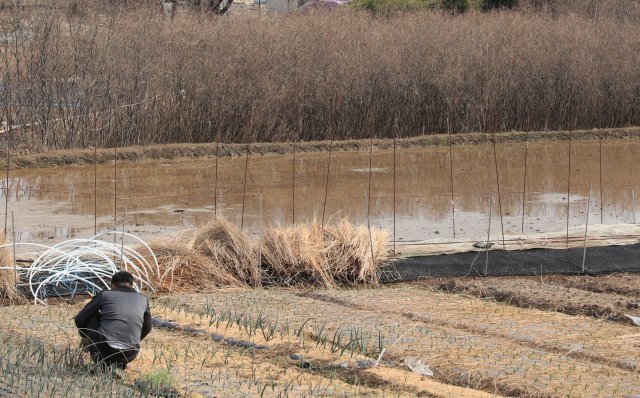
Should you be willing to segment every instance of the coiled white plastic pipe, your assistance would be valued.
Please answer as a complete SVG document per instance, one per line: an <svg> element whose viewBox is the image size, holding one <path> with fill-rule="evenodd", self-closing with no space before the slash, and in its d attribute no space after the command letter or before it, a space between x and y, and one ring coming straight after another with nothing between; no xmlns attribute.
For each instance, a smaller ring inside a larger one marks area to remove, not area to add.
<svg viewBox="0 0 640 398"><path fill-rule="evenodd" d="M14 270L18 273L20 282L19 286L28 286L35 303L46 305L46 298L43 293L46 286L56 286L73 282L79 282L98 291L110 288L110 279L112 275L120 270L125 270L133 274L137 291L154 291L153 281L159 279L160 272L156 256L147 243L138 237L130 233L115 231L110 231L85 239L71 239L52 246L33 243L15 243L15 246L26 246L36 248L43 251L29 267L17 267L7 264L0 266L1 270ZM12 247L14 243L0 245L0 248ZM106 238L115 236L114 242L108 242ZM125 239L133 244L124 245Z"/></svg>

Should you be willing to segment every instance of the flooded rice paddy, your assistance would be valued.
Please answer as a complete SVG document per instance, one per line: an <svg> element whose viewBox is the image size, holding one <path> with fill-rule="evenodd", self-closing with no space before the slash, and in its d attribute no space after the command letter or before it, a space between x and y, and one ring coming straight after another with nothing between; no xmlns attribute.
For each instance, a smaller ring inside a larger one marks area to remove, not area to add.
<svg viewBox="0 0 640 398"><path fill-rule="evenodd" d="M497 144L495 154L491 144L454 146L450 149L445 146L398 148L396 154L391 150L339 152L329 153L301 153L280 155L212 158L128 162L61 168L11 171L9 175L9 198L6 221L9 235L14 216L16 241L52 242L74 237L85 237L114 227L138 234L148 239L205 223L217 214L235 220L253 233L260 234L266 227L324 220L328 222L345 216L354 222L371 224L393 230L394 222L396 240L402 242L449 238L455 240L475 239L486 235L491 213L491 232L511 234L558 231L570 226L584 225L590 195L589 224L635 223L635 195L640 193L640 139L600 140Z"/></svg>

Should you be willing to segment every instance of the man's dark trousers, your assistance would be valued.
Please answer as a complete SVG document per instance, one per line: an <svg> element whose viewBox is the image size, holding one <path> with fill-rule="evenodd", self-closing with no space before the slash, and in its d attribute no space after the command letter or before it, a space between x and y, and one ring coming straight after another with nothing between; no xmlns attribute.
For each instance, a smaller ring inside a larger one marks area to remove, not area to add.
<svg viewBox="0 0 640 398"><path fill-rule="evenodd" d="M106 340L105 336L99 332L101 318L100 314L96 314L90 318L86 329L80 330L80 333L89 340L89 344L88 348L92 359L97 366L106 368L111 367L124 370L129 362L133 361L138 356L139 349L122 350L111 347Z"/></svg>

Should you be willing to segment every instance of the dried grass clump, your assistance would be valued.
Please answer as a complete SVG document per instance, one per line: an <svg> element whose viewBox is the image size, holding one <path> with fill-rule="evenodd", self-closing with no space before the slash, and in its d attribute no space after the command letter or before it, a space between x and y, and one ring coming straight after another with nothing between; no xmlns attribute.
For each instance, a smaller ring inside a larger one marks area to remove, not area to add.
<svg viewBox="0 0 640 398"><path fill-rule="evenodd" d="M325 227L323 234L325 248L324 255L325 267L337 283L364 284L378 284L378 270L386 262L389 239L388 231L378 228L372 228L370 232L366 226L353 224L344 218L335 227Z"/></svg>
<svg viewBox="0 0 640 398"><path fill-rule="evenodd" d="M197 230L194 236L189 242L188 247L201 253L215 264L223 266L233 275L239 280L251 286L260 286L260 271L258 253L254 245L246 234L242 232L238 226L225 219L221 218Z"/></svg>
<svg viewBox="0 0 640 398"><path fill-rule="evenodd" d="M265 282L272 284L287 286L298 283L320 283L327 286L333 286L333 277L327 270L325 266L323 236L321 227L316 224L311 226L299 225L287 228L276 228L267 230L261 242L260 250L264 266Z"/></svg>
<svg viewBox="0 0 640 398"><path fill-rule="evenodd" d="M20 300L20 296L16 288L16 276L14 270L3 269L5 270L0 270L0 298L6 299L10 302L14 302ZM13 260L9 248L5 247L0 249L0 266L9 266ZM6 242L4 234L0 234L0 244L5 244Z"/></svg>

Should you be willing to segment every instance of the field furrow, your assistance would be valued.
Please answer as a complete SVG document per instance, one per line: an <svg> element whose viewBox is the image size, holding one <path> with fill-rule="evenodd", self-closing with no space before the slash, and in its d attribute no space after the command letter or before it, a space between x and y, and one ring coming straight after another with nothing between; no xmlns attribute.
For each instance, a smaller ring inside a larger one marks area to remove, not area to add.
<svg viewBox="0 0 640 398"><path fill-rule="evenodd" d="M534 348L614 366L629 370L636 370L640 368L640 356L634 343L638 341L637 330L633 327L582 316L570 316L562 313L515 307L492 301L458 294L448 294L417 285L401 285L371 289L314 291L306 296L321 300L330 301L355 308L402 316L408 319L436 325L455 328L463 331L513 340L517 343Z"/></svg>
<svg viewBox="0 0 640 398"><path fill-rule="evenodd" d="M598 293L573 287L567 287L554 283L547 283L544 279L528 277L510 277L494 278L490 277L479 279L453 279L439 285L444 291L491 299L514 306L560 312L571 315L582 315L625 323L629 325L633 324L625 314L640 316L640 298L612 293ZM426 284L433 285L433 281Z"/></svg>
<svg viewBox="0 0 640 398"><path fill-rule="evenodd" d="M102 389L95 379L83 370L89 367L88 358L76 349L78 338L71 319L79 306L36 307L32 306L0 307L0 315L6 320L0 327L0 337L18 336L12 344L38 342L45 351L66 350L68 356L73 353L74 363L61 367L67 374L57 379L60 383L47 387L54 392L58 385L74 385L73 380L81 377L88 380L96 396L107 396L116 388L115 397L139 393L135 386L141 377L158 369L169 369L178 391L186 396L197 397L293 396L297 397L310 396L344 397L355 396L415 396L487 398L492 395L479 391L443 384L383 363L372 370L369 358L360 354L328 349L309 339L306 333L280 332L277 336L258 334L256 329L245 329L240 321L212 323L198 314L156 306L155 312L169 320L169 324L177 327L172 330L166 327L156 328L143 343L140 354L127 371L124 384L113 383L109 391ZM27 378L8 386L11 390L33 396L29 386L39 386L33 380ZM20 362L21 371L39 367L39 361ZM68 390L65 394L69 396L82 396L84 389ZM261 346L256 348L230 342L244 342ZM369 363L360 369L357 364L363 362Z"/></svg>
<svg viewBox="0 0 640 398"><path fill-rule="evenodd" d="M299 296L292 292L277 290L236 290L204 295L183 296L166 299L167 305L195 312L260 314L275 322L295 328L304 326L317 340L335 342L338 336L342 336L342 342L349 341L355 336L367 341L362 345L385 346L385 357L399 362L408 357L418 357L434 369L436 379L511 395L538 397L545 396L628 396L640 390L640 374L614 366L582 359L521 344L516 341L429 323L418 320L410 320L403 316L384 312L384 306L372 300L375 310L365 310ZM364 297L357 300L362 303L368 300Z"/></svg>
<svg viewBox="0 0 640 398"><path fill-rule="evenodd" d="M543 277L542 280L547 283L565 287L570 287L598 293L606 293L615 294L623 296L628 296L640 302L640 274L626 273L617 274L594 276L578 276L556 275Z"/></svg>

